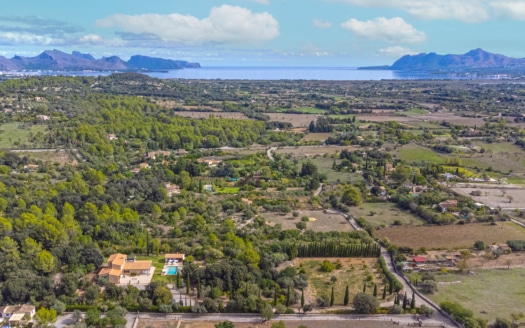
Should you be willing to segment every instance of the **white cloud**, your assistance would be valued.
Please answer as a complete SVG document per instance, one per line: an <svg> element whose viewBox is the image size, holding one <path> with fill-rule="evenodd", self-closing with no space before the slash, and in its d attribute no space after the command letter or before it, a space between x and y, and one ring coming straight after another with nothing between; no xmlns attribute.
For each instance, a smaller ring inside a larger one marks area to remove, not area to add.
<svg viewBox="0 0 525 328"><path fill-rule="evenodd" d="M100 36L95 34L89 34L83 36L78 39L78 42L82 44L102 44L104 43L104 39Z"/></svg>
<svg viewBox="0 0 525 328"><path fill-rule="evenodd" d="M361 6L370 7L382 7L400 9L413 15L418 18L430 20L443 19L457 20L472 23L484 21L490 18L490 7L487 0L340 0L345 2Z"/></svg>
<svg viewBox="0 0 525 328"><path fill-rule="evenodd" d="M236 6L223 5L211 9L209 16L203 19L192 16L175 13L167 15L155 14L131 15L117 14L98 20L97 25L104 27L116 27L139 38L143 36L152 40L174 43L200 44L205 43L255 43L273 39L279 36L279 24L275 18L267 12L259 13L254 13L248 9Z"/></svg>
<svg viewBox="0 0 525 328"><path fill-rule="evenodd" d="M0 44L8 45L12 44L14 45L18 44L35 45L45 45L58 44L62 44L65 42L61 39L58 39L46 36L24 33L2 32L4 33L0 33Z"/></svg>
<svg viewBox="0 0 525 328"><path fill-rule="evenodd" d="M525 2L521 1L494 1L490 3L490 4L494 11L497 16L508 17L512 19L519 20L525 20Z"/></svg>
<svg viewBox="0 0 525 328"><path fill-rule="evenodd" d="M392 47L388 47L378 50L379 54L391 57L395 57L398 58L398 57L410 54L410 55L415 54L417 53L407 48L400 46L390 46Z"/></svg>
<svg viewBox="0 0 525 328"><path fill-rule="evenodd" d="M360 37L377 40L381 40L393 42L406 43L419 43L426 40L426 36L424 32L419 31L399 17L395 17L390 19L383 17L379 17L373 20L362 21L351 19L341 24L342 27L351 31Z"/></svg>
<svg viewBox="0 0 525 328"><path fill-rule="evenodd" d="M317 28L324 29L332 27L332 23L330 22L325 21L320 19L313 19L313 26Z"/></svg>

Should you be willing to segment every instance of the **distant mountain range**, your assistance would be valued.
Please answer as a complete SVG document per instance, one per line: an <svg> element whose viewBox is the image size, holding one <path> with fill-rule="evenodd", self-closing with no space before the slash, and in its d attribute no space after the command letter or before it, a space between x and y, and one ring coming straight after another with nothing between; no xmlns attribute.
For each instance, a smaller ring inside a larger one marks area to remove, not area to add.
<svg viewBox="0 0 525 328"><path fill-rule="evenodd" d="M192 68L200 68L200 63L191 63L186 61L174 60L137 55L133 56L127 62L117 56L105 57L98 59L89 54L85 54L75 51L70 54L57 50L47 50L34 57L29 57L15 56L10 59L0 56L0 71L42 70L59 71L81 71L85 70L102 71L153 71Z"/></svg>
<svg viewBox="0 0 525 328"><path fill-rule="evenodd" d="M441 55L434 53L423 53L415 55L406 55L395 61L393 65L387 66L362 67L359 69L382 69L406 71L423 71L446 70L484 69L500 69L525 68L525 58L513 58L498 54L493 54L478 48L461 55L449 54L445 55Z"/></svg>

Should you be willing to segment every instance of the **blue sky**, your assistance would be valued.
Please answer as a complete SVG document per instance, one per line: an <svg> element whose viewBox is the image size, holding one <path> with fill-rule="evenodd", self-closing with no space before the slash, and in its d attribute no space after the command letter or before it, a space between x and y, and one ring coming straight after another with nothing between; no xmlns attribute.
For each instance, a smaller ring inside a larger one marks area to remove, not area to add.
<svg viewBox="0 0 525 328"><path fill-rule="evenodd" d="M98 0L82 1L60 0L20 0L3 3L0 19L0 54L9 58L15 55L33 56L48 48L69 52L76 50L99 57L113 55L128 59L131 55L138 54L199 62L204 66L357 66L390 64L402 55L409 53L433 52L440 53L462 53L477 48L514 57L525 57L525 0L519 0L147 0Z"/></svg>

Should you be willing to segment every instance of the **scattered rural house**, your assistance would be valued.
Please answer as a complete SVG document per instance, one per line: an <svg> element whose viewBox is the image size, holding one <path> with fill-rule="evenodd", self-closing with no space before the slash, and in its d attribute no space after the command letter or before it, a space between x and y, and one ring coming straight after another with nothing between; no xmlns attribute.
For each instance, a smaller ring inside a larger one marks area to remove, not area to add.
<svg viewBox="0 0 525 328"><path fill-rule="evenodd" d="M385 171L386 174L393 173L391 172L395 171L395 169L391 163L386 163L384 167Z"/></svg>
<svg viewBox="0 0 525 328"><path fill-rule="evenodd" d="M38 96L34 98L35 102L41 102L45 100L45 98L39 97Z"/></svg>
<svg viewBox="0 0 525 328"><path fill-rule="evenodd" d="M477 202L473 204L476 208L476 209L480 209L484 207L485 205L483 203Z"/></svg>
<svg viewBox="0 0 525 328"><path fill-rule="evenodd" d="M25 305L4 306L0 308L0 316L5 324L6 322L8 326L19 326L26 323L30 322L33 318L36 312L35 306L31 305L23 304Z"/></svg>
<svg viewBox="0 0 525 328"><path fill-rule="evenodd" d="M222 162L223 161L218 159L212 158L199 158L197 161L200 163L204 163L208 165L210 167L217 167L218 164Z"/></svg>
<svg viewBox="0 0 525 328"><path fill-rule="evenodd" d="M445 173L441 174L447 179L445 180L448 180L452 178L458 178L458 176L450 173Z"/></svg>
<svg viewBox="0 0 525 328"><path fill-rule="evenodd" d="M178 149L176 152L176 154L181 156L185 155L189 154L187 153L189 152L184 149Z"/></svg>
<svg viewBox="0 0 525 328"><path fill-rule="evenodd" d="M427 258L422 256L414 256L413 259L412 259L415 264L418 265L427 263Z"/></svg>
<svg viewBox="0 0 525 328"><path fill-rule="evenodd" d="M39 167L38 165L34 164L27 164L26 166L25 164L23 168L25 172L37 172Z"/></svg>
<svg viewBox="0 0 525 328"><path fill-rule="evenodd" d="M253 203L250 199L246 198L242 198L241 201L246 204L251 205Z"/></svg>
<svg viewBox="0 0 525 328"><path fill-rule="evenodd" d="M149 169L150 167L151 166L147 163L140 163L139 166L140 169Z"/></svg>
<svg viewBox="0 0 525 328"><path fill-rule="evenodd" d="M159 151L152 151L147 153L147 158L154 159L152 160L156 159L157 156L161 155L165 157L171 155L171 152L169 151L157 150Z"/></svg>
<svg viewBox="0 0 525 328"><path fill-rule="evenodd" d="M168 183L165 184L166 193L168 197L172 197L175 194L179 194L181 193L179 185Z"/></svg>
<svg viewBox="0 0 525 328"><path fill-rule="evenodd" d="M50 117L46 115L37 115L36 118L42 120L42 121L46 121L50 120Z"/></svg>
<svg viewBox="0 0 525 328"><path fill-rule="evenodd" d="M161 275L176 275L182 267L183 266L183 262L185 258L185 254L181 253L176 253L172 254L165 254L165 264L162 270Z"/></svg>
<svg viewBox="0 0 525 328"><path fill-rule="evenodd" d="M126 281L131 284L129 277L136 278L137 283L150 283L152 275L155 269L152 265L152 261L148 260L144 261L138 261L133 257L129 257L124 254L117 253L112 255L108 258L107 265L100 270L99 276L107 278L110 283L118 284L122 284ZM123 278L129 278L124 280Z"/></svg>
<svg viewBox="0 0 525 328"><path fill-rule="evenodd" d="M207 184L203 186L203 188L205 191L212 192L213 189L213 185L209 184Z"/></svg>
<svg viewBox="0 0 525 328"><path fill-rule="evenodd" d="M496 244L492 245L489 245L489 249L493 252L503 252L503 254L508 254L512 252L511 248L506 244Z"/></svg>
<svg viewBox="0 0 525 328"><path fill-rule="evenodd" d="M118 139L116 135L114 134L107 134L107 138L110 140L116 140Z"/></svg>
<svg viewBox="0 0 525 328"><path fill-rule="evenodd" d="M140 168L134 168L130 170L130 172L135 174L140 172Z"/></svg>
<svg viewBox="0 0 525 328"><path fill-rule="evenodd" d="M448 209L453 208L458 206L458 204L457 200L447 200L438 204L439 208L440 208L442 213L445 213Z"/></svg>

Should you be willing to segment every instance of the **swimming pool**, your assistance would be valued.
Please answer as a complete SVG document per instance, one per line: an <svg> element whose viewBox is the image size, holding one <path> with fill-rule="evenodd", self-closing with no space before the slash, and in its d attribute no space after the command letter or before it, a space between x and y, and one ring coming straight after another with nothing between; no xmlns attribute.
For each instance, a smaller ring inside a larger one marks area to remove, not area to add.
<svg viewBox="0 0 525 328"><path fill-rule="evenodd" d="M165 274L170 275L176 275L178 270L178 267L176 266L167 266L167 273Z"/></svg>

